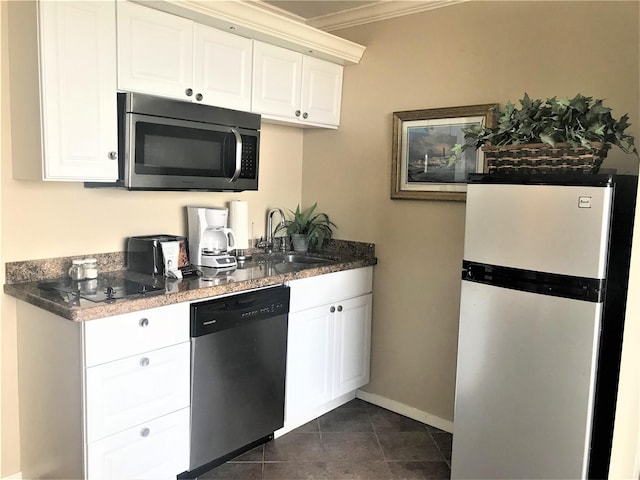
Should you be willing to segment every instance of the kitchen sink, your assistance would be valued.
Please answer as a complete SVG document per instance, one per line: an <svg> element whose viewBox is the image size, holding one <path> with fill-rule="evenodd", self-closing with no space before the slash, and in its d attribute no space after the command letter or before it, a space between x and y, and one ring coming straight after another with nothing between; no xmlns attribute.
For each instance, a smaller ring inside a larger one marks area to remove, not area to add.
<svg viewBox="0 0 640 480"><path fill-rule="evenodd" d="M331 263L331 260L319 257L303 254L294 254L278 254L270 256L269 259L274 263L287 263L310 264L324 264Z"/></svg>
<svg viewBox="0 0 640 480"><path fill-rule="evenodd" d="M332 260L311 255L294 253L285 254L279 253L274 254L270 254L260 257L257 261L258 265L263 265L267 268L272 269L274 273L283 273L294 272L305 269L325 265L332 263Z"/></svg>

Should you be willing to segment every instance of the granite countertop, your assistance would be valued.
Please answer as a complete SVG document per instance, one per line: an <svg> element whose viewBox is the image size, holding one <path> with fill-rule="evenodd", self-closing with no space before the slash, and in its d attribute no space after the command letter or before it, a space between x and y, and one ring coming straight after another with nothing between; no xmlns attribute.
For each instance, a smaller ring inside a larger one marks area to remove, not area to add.
<svg viewBox="0 0 640 480"><path fill-rule="evenodd" d="M192 275L181 280L130 272L124 268L124 253L90 255L98 258L100 273L97 281L130 280L159 288L158 292L102 302L95 302L64 291L41 288L43 281L64 279L72 259L78 257L7 263L7 282L4 286L5 293L65 318L77 322L89 320L182 302L194 301L225 294L282 284L288 281L377 264L374 245L333 240L327 250L313 256L322 256L327 262L306 265L282 263L265 254L254 254L250 260L239 263L236 269L227 271L215 270L205 271L203 276Z"/></svg>

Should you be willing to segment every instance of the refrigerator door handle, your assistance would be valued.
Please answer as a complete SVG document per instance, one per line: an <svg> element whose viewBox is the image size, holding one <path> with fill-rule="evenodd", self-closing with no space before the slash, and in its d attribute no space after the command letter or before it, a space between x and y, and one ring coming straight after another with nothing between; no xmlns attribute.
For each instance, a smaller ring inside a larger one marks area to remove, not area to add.
<svg viewBox="0 0 640 480"><path fill-rule="evenodd" d="M603 302L606 289L606 280L572 276L543 272L538 272L508 267L485 264L463 260L462 280L511 289L546 295L573 299L597 303Z"/></svg>

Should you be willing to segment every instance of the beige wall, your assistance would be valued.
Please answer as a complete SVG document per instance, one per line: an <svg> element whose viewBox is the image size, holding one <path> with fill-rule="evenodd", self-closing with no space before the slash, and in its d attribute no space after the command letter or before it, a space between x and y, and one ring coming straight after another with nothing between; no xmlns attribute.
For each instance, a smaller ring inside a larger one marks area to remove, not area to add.
<svg viewBox="0 0 640 480"><path fill-rule="evenodd" d="M272 207L293 208L301 201L303 131L296 128L266 124L262 126L260 177L259 191L238 193L159 192L132 192L108 189L102 190L84 189L82 184L20 181L12 179L12 159L9 136L8 108L20 108L7 102L8 82L8 65L6 61L6 2L0 2L2 9L2 134L1 207L0 214L2 235L0 245L2 268L1 278L4 285L4 262L92 253L123 251L126 237L153 233L187 234L185 206L191 204L206 206L226 205L232 199L248 200L249 216L254 225L255 237L264 235L266 212ZM2 343L2 415L1 420L2 448L0 478L20 470L19 459L15 314L15 299L2 294L0 298L2 313L0 336ZM32 136L35 132L17 132Z"/></svg>
<svg viewBox="0 0 640 480"><path fill-rule="evenodd" d="M423 13L342 30L336 34L368 47L360 64L345 69L341 128L337 132L311 131L304 133L303 203L317 202L339 224L341 237L375 242L379 263L375 270L371 382L364 390L417 409L445 425L453 419L460 270L463 246L464 202L390 200L392 111L400 111L520 100L525 91L534 97L571 96L578 92L604 99L617 116L629 112L633 126L630 133L639 136L639 65L638 2L482 2L464 3ZM637 159L623 154L613 149L602 168L619 168L621 172L637 172Z"/></svg>
<svg viewBox="0 0 640 480"><path fill-rule="evenodd" d="M15 318L9 319L1 314L4 304L4 296L0 294L0 456L0 478L6 472L13 472L19 469L19 456L17 436L18 429L17 414L17 386L15 382L16 360L16 347ZM8 155L8 131L4 128L8 114L7 108L8 88L7 82L1 80L0 85L0 146L0 164ZM5 49L7 42L7 26L6 3L2 2L0 6L0 78L4 78L5 74L7 57ZM3 200L0 187L0 239L2 235L2 210ZM4 268L0 268L0 282L4 285L5 275ZM0 265L4 265L2 244L0 241ZM0 186L3 176L0 168ZM5 378L10 379L5 383Z"/></svg>

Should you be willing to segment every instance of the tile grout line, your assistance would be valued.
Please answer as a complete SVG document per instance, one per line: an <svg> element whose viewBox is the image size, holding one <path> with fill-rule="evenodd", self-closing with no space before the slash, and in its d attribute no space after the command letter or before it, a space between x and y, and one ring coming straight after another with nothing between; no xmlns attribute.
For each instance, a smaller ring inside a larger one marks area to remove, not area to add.
<svg viewBox="0 0 640 480"><path fill-rule="evenodd" d="M379 447L382 454L383 460L387 465L387 468L389 468L388 464L389 462L383 449L378 434L376 427L372 420L369 409L366 405L365 410L370 423L377 443Z"/></svg>
<svg viewBox="0 0 640 480"><path fill-rule="evenodd" d="M439 444L438 443L435 439L432 432L427 428L427 432L428 432L430 437L434 443L439 452L442 457L443 460L448 466L450 470L451 466L450 463Z"/></svg>

